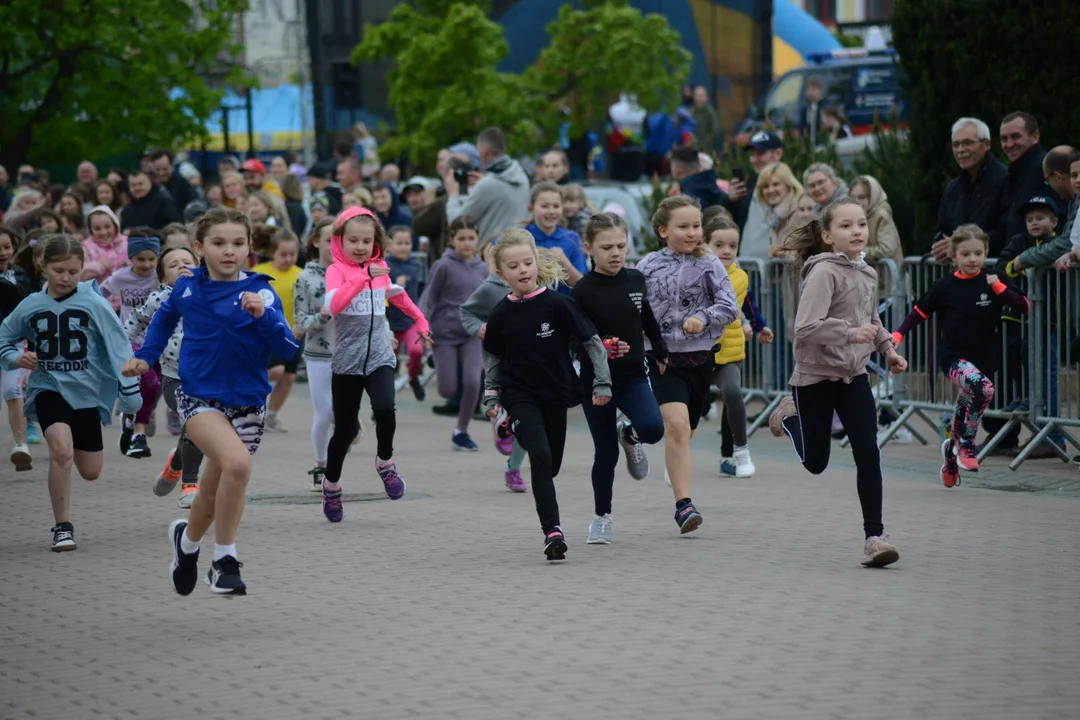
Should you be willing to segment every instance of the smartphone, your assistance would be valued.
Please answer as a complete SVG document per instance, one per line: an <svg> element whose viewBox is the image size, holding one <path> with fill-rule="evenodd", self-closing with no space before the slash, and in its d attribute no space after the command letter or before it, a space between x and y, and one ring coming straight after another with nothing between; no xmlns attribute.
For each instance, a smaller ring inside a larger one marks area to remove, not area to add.
<svg viewBox="0 0 1080 720"><path fill-rule="evenodd" d="M741 182L745 182L745 171L741 167L737 167L732 170L732 179Z"/></svg>

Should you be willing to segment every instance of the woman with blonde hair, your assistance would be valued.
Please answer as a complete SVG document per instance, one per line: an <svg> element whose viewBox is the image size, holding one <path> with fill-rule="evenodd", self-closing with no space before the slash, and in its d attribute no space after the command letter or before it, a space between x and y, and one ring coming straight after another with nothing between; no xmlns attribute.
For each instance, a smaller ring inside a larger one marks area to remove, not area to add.
<svg viewBox="0 0 1080 720"><path fill-rule="evenodd" d="M779 249L786 239L788 234L795 228L796 213L799 197L804 194L803 188L788 165L782 162L768 164L759 175L755 192L755 200L764 208L766 221L770 229L770 257L776 257L782 254Z"/></svg>
<svg viewBox="0 0 1080 720"><path fill-rule="evenodd" d="M246 202L246 189L242 176L236 172L226 172L221 175L221 180L222 198L221 203L224 207L243 210Z"/></svg>

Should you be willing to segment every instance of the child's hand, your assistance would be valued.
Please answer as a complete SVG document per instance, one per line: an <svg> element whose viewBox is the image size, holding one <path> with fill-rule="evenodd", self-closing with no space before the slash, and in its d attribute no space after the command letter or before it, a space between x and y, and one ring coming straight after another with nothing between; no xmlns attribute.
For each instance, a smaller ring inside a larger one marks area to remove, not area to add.
<svg viewBox="0 0 1080 720"><path fill-rule="evenodd" d="M241 298L241 305L242 309L252 315L252 318L259 319L263 316L265 309L262 299L259 294L250 292L244 292Z"/></svg>
<svg viewBox="0 0 1080 720"><path fill-rule="evenodd" d="M498 414L500 410L500 405L497 403L490 408L486 413L487 417L491 418L495 418Z"/></svg>
<svg viewBox="0 0 1080 720"><path fill-rule="evenodd" d="M430 332L425 333L420 333L419 337L423 344L426 349L429 349L433 347L433 341Z"/></svg>
<svg viewBox="0 0 1080 720"><path fill-rule="evenodd" d="M894 350L892 350L886 354L886 358L890 372L893 374L898 374L904 372L907 368L907 361Z"/></svg>
<svg viewBox="0 0 1080 720"><path fill-rule="evenodd" d="M666 358L663 360L657 360L657 366L659 374L662 375L664 374L667 368L668 364L668 359Z"/></svg>
<svg viewBox="0 0 1080 720"><path fill-rule="evenodd" d="M1054 265L1058 273L1062 273L1067 271L1070 269L1072 262L1071 254L1067 253L1059 258Z"/></svg>
<svg viewBox="0 0 1080 720"><path fill-rule="evenodd" d="M130 358L125 363L122 370L122 375L126 377L138 377L144 375L150 368L147 362L136 358Z"/></svg>
<svg viewBox="0 0 1080 720"><path fill-rule="evenodd" d="M37 363L37 356L35 352L25 352L17 358L16 363L15 363L17 367L29 370L35 370Z"/></svg>
<svg viewBox="0 0 1080 720"><path fill-rule="evenodd" d="M371 278L383 276L389 274L389 268L384 266L378 265L370 265L368 268L368 273Z"/></svg>
<svg viewBox="0 0 1080 720"><path fill-rule="evenodd" d="M603 396L593 395L592 402L594 406L603 406L607 404L612 398L608 396Z"/></svg>
<svg viewBox="0 0 1080 720"><path fill-rule="evenodd" d="M999 282L999 277L994 274L988 274L986 279L988 285L992 286ZM1019 272L1021 269L1017 260L1014 260L1014 269Z"/></svg>
<svg viewBox="0 0 1080 720"><path fill-rule="evenodd" d="M767 345L772 343L775 337L773 331L766 327L761 330L758 334L758 342L762 345Z"/></svg>
<svg viewBox="0 0 1080 720"><path fill-rule="evenodd" d="M878 330L877 326L870 323L854 328L853 340L853 344L869 344L874 342L877 336Z"/></svg>
<svg viewBox="0 0 1080 720"><path fill-rule="evenodd" d="M402 287L406 286L408 282L408 277L404 273L396 278L395 283L396 284Z"/></svg>
<svg viewBox="0 0 1080 720"><path fill-rule="evenodd" d="M305 333L303 329L299 327L293 329L294 336L298 341L302 339Z"/></svg>
<svg viewBox="0 0 1080 720"><path fill-rule="evenodd" d="M630 347L628 343L622 340L618 340L617 344L616 353L616 357L622 357L630 353Z"/></svg>
<svg viewBox="0 0 1080 720"><path fill-rule="evenodd" d="M744 323L742 326L742 330L747 341L751 340L753 336L753 329L751 323Z"/></svg>
<svg viewBox="0 0 1080 720"><path fill-rule="evenodd" d="M485 338L486 332L487 323L483 323L480 328L478 335L479 338L483 340Z"/></svg>
<svg viewBox="0 0 1080 720"><path fill-rule="evenodd" d="M400 342L396 336L392 336L391 339L392 351L396 354L400 346Z"/></svg>
<svg viewBox="0 0 1080 720"><path fill-rule="evenodd" d="M331 319L331 315L327 308L323 307L320 311L320 318L326 321Z"/></svg>
<svg viewBox="0 0 1080 720"><path fill-rule="evenodd" d="M687 317L683 324L682 328L687 335L691 335L699 333L703 331L706 325L700 319L693 317Z"/></svg>

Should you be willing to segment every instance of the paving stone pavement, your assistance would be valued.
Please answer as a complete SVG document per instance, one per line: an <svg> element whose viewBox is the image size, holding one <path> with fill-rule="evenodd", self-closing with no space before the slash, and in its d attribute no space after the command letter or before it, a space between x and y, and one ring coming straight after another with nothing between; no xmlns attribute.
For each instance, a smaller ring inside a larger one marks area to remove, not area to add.
<svg viewBox="0 0 1080 720"><path fill-rule="evenodd" d="M678 535L659 448L652 448L653 474L644 482L632 482L621 465L616 479L614 545L588 547L583 540L591 515L591 441L579 411L573 412L566 460L557 483L570 549L565 564L546 564L531 496L507 493L489 429L477 423L478 454L452 453L448 441L453 420L434 416L406 392L399 395L397 459L410 491L399 503L383 499L373 465L374 427L348 459L344 490L363 501L347 502L344 523L329 525L308 490L310 401L301 384L281 416L290 433L268 436L258 455L238 547L251 594L243 598L214 598L203 585L188 599L174 595L167 579L167 524L180 515L175 496L155 498L150 486L173 441L161 421L149 461L119 457L115 427L107 431L107 463L102 479L73 486L77 552L51 554L44 445L34 447L35 471L18 474L0 464L3 504L0 543L0 719L81 718L414 718L487 720L604 717L614 720L879 718L1076 719L1080 691L1073 677L1080 658L1077 500L1072 496L998 492L966 486L948 492L919 462L933 466L931 450L891 448L907 469L886 460L885 522L903 558L885 571L860 568L861 521L850 454L834 444L834 466L817 478L802 471L786 443L759 432L751 443L759 474L748 481L717 478L719 440L711 422L695 437L693 495L706 520L698 533ZM11 440L4 422L0 444Z"/></svg>

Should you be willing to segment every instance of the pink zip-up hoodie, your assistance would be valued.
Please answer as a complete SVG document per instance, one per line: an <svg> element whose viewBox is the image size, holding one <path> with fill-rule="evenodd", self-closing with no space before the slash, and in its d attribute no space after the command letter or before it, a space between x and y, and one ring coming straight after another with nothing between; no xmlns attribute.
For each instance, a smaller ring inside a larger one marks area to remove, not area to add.
<svg viewBox="0 0 1080 720"><path fill-rule="evenodd" d="M102 214L108 217L116 229L116 233L110 245L101 245L92 238L85 239L82 243L85 258L84 267L80 279L84 281L94 279L101 284L118 270L130 264L127 254L127 236L120 234L120 222L112 209L105 205L100 205L93 208L87 216L87 227L93 214ZM108 298L115 309L119 311L119 296Z"/></svg>
<svg viewBox="0 0 1080 720"><path fill-rule="evenodd" d="M377 224L377 219L371 211L361 208L350 208L339 215L332 230L331 251L335 262L327 269L325 305L334 318L335 340L332 368L334 373L365 376L385 365L394 366L397 361L390 342L391 336L386 319L386 303L392 303L414 321L420 333L429 333L428 321L403 289L393 284L388 273L373 278L368 271L372 266L387 268L378 243L374 245L371 257L364 264L357 264L346 256L342 244L344 227L351 220L360 216L368 216Z"/></svg>

